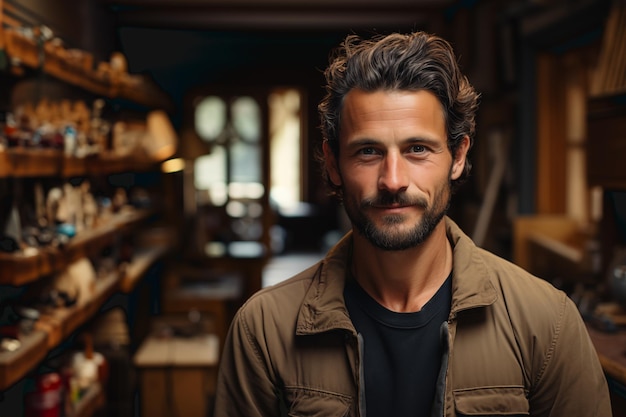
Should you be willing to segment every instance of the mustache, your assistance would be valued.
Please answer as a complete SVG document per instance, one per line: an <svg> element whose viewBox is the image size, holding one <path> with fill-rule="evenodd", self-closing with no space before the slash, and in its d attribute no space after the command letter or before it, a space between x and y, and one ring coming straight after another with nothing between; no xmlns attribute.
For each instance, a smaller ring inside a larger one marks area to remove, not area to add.
<svg viewBox="0 0 626 417"><path fill-rule="evenodd" d="M361 201L361 206L364 208L378 206L389 206L393 205L416 206L424 209L428 208L428 203L427 199L421 196L410 196L403 192L397 193L393 193L384 191L378 192L378 194L371 198L367 198Z"/></svg>

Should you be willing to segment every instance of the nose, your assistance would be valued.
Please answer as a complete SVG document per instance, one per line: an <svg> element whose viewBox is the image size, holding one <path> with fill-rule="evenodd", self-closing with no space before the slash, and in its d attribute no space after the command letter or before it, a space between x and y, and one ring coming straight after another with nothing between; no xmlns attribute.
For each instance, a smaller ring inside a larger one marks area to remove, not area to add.
<svg viewBox="0 0 626 417"><path fill-rule="evenodd" d="M409 183L409 172L407 163L398 153L388 153L383 160L380 170L378 185L379 189L385 190L394 193L407 190Z"/></svg>

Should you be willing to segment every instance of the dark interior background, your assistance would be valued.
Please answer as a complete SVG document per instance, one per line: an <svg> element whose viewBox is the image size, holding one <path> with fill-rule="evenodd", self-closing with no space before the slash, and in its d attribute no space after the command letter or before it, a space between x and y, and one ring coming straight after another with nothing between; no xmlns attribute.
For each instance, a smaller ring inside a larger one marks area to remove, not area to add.
<svg viewBox="0 0 626 417"><path fill-rule="evenodd" d="M339 227L339 204L327 194L312 155L322 139L318 127L317 105L323 94L323 73L330 53L348 33L365 35L422 30L440 35L452 42L461 66L481 96L475 144L470 154L473 165L471 178L453 198L450 215L471 236L486 200L494 167L494 134L507 137L505 174L496 191L494 207L489 216L486 236L481 246L508 259L513 259L516 219L529 215L563 217L568 216L566 153L568 149L567 120L567 68L575 68L582 73L597 63L613 1L607 0L62 0L1 0L25 23L48 25L67 47L93 52L95 62L108 61L114 52L122 52L127 60L129 73L146 75L167 97L164 106L179 136L179 156L194 151L198 137L193 131L193 110L195 97L216 91L267 90L274 87L295 87L304 93L303 113L305 150L302 163L303 181L303 202L314 209L303 217L281 218L283 226L298 233L301 239L290 242L296 250L319 250L323 234ZM603 226L609 233L587 233L573 246L588 259L590 244L609 235L603 244L603 269L592 276L597 294L605 291L605 271L613 249L626 244L624 177L621 173L607 188ZM0 75L0 111L9 112L14 101L40 97L37 83L44 75L31 68L25 77L15 77L6 71ZM154 314L154 300L160 298L160 271L145 279L148 295L141 301L137 291L125 296L129 314ZM576 275L549 259L541 265L547 278L569 278L568 289L580 287L582 273L588 274L588 265L575 265ZM110 115L145 114L150 108L123 99L106 99ZM582 147L593 153L595 169L603 168L606 146L597 146L593 141L602 139L588 134ZM12 177L0 183L0 220L6 218L12 204L1 198L14 198ZM48 77L46 86L54 97L71 97L85 93ZM159 196L178 209L183 205L179 188L167 187ZM160 187L161 172L138 173L135 180ZM21 287L0 285L0 301L21 296ZM621 121L624 114L624 90L610 97ZM189 241L194 223L187 224L174 217L165 220L189 228L178 230L183 240ZM0 415L6 408L20 387L16 385L10 392L0 394ZM615 129L612 143L623 143L623 133ZM612 167L620 165L619 155L608 155ZM186 252L181 249L177 261L184 264ZM620 188L613 201L610 187ZM123 182L124 175L110 177ZM590 118L586 108L582 117ZM618 224L621 236L615 237Z"/></svg>

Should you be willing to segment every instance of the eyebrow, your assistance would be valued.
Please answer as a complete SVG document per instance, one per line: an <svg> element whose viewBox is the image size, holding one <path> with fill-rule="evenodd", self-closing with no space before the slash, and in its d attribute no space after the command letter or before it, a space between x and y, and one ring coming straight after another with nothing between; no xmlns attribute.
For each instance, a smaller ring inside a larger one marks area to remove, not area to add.
<svg viewBox="0 0 626 417"><path fill-rule="evenodd" d="M428 137L422 136L417 137L410 137L403 140L400 143L404 145L417 144L423 144L428 145L432 147L437 147L442 146L439 140ZM371 138L365 137L350 141L346 146L350 149L353 148L357 148L365 146L373 146L381 143L383 141ZM444 141L444 147L446 144Z"/></svg>
<svg viewBox="0 0 626 417"><path fill-rule="evenodd" d="M442 144L439 140L429 137L411 137L401 142L404 144L412 144L416 143L429 145L434 148L435 147L441 146ZM447 141L443 141L443 146L445 146Z"/></svg>

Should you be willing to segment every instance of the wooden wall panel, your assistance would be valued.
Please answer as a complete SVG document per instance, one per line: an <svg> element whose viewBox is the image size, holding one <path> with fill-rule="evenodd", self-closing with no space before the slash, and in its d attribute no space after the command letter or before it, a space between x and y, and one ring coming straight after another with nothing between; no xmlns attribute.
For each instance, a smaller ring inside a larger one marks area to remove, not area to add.
<svg viewBox="0 0 626 417"><path fill-rule="evenodd" d="M537 139L536 148L537 152L536 201L537 214L563 214L566 209L565 205L566 199L566 161L564 157L566 153L566 131L565 127L566 119L564 96L564 87L562 69L558 57L546 54L540 54L537 60Z"/></svg>

